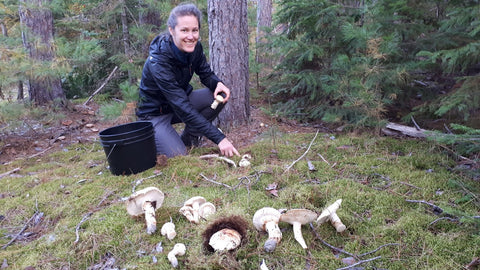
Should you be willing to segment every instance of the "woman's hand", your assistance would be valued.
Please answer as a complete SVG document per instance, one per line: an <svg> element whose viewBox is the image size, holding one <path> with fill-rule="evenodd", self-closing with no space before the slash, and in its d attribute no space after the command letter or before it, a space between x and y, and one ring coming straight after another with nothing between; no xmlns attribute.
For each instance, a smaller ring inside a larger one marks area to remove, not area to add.
<svg viewBox="0 0 480 270"><path fill-rule="evenodd" d="M232 157L234 155L240 156L239 152L236 149L230 141L226 138L224 138L218 145L219 148L222 155L224 155L228 157Z"/></svg>
<svg viewBox="0 0 480 270"><path fill-rule="evenodd" d="M230 97L230 89L223 84L222 82L218 82L217 86L214 92L214 96L215 98L218 94L223 93L225 94L224 101L224 103L227 102Z"/></svg>

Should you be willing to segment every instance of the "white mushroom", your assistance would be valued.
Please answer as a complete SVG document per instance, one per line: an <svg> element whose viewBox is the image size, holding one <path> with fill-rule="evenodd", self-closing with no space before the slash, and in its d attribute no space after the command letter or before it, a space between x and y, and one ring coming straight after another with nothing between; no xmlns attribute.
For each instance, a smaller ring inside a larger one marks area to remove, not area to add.
<svg viewBox="0 0 480 270"><path fill-rule="evenodd" d="M216 212L216 208L214 204L209 202L206 202L201 205L200 206L198 212L199 216L204 219L207 219L207 217L215 213Z"/></svg>
<svg viewBox="0 0 480 270"><path fill-rule="evenodd" d="M232 250L236 248L240 245L241 241L241 236L239 232L235 230L227 228L225 228L218 231L211 236L209 241L209 245L216 251Z"/></svg>
<svg viewBox="0 0 480 270"><path fill-rule="evenodd" d="M251 165L250 161L249 160L251 159L251 155L247 154L245 154L245 156L244 154L239 162L239 167L247 167Z"/></svg>
<svg viewBox="0 0 480 270"><path fill-rule="evenodd" d="M317 218L317 214L313 211L306 209L291 209L281 215L280 220L281 222L285 222L293 225L294 236L297 241L303 247L301 248L307 249L307 246L303 237L301 230L301 226L308 223L313 222Z"/></svg>
<svg viewBox="0 0 480 270"><path fill-rule="evenodd" d="M178 261L177 256L182 256L185 254L186 250L186 249L185 245L181 243L176 243L178 244L175 244L172 250L172 251L169 252L167 256L168 259L171 263L174 268L176 268L178 265Z"/></svg>
<svg viewBox="0 0 480 270"><path fill-rule="evenodd" d="M211 109L215 110L218 106L220 103L224 103L224 99L221 95L217 95L215 98L215 99L211 105Z"/></svg>
<svg viewBox="0 0 480 270"><path fill-rule="evenodd" d="M268 238L264 245L265 251L270 252L274 251L277 244L281 241L282 237L282 233L278 227L278 223L280 219L281 213L276 209L269 207L265 207L260 209L254 214L253 219L253 223L256 229L260 231L266 231L268 234Z"/></svg>
<svg viewBox="0 0 480 270"><path fill-rule="evenodd" d="M336 212L339 208L342 202L342 199L339 199L322 211L322 212L317 219L317 223L321 224L327 221L330 221L331 223L335 228L337 232L343 232L346 228L346 227L342 222L336 213Z"/></svg>
<svg viewBox="0 0 480 270"><path fill-rule="evenodd" d="M167 222L162 226L161 231L161 235L167 237L167 239L172 240L174 239L177 233L176 233L175 229L175 225L174 223L170 221L171 222Z"/></svg>
<svg viewBox="0 0 480 270"><path fill-rule="evenodd" d="M195 196L184 202L184 206L180 209L180 212L186 216L189 221L198 224L199 222L199 211L200 205L204 204L206 201L204 197L200 196ZM190 214L192 216L189 218Z"/></svg>
<svg viewBox="0 0 480 270"><path fill-rule="evenodd" d="M164 199L164 195L162 191L155 187L149 187L138 191L133 194L127 199L126 204L127 211L130 215L134 216L138 216L144 214L147 227L147 234L153 234L156 230L156 224L155 211L160 208L162 204Z"/></svg>

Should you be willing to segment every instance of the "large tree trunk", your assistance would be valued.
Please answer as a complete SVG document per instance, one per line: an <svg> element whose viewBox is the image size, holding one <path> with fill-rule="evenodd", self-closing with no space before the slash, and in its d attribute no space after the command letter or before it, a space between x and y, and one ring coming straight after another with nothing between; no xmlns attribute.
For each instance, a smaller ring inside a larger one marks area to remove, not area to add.
<svg viewBox="0 0 480 270"><path fill-rule="evenodd" d="M22 33L24 46L28 52L32 62L51 62L55 57L53 42L54 31L53 20L53 16L51 11L48 7L51 1L49 0L21 0L19 7L20 22L26 28ZM53 75L39 75L43 72L36 72L34 69L29 76L29 98L38 105L44 105L55 101L59 101L63 103L66 99L64 91L63 91L60 78Z"/></svg>
<svg viewBox="0 0 480 270"><path fill-rule="evenodd" d="M209 45L209 52L211 65L213 70L224 82L226 86L230 88L232 94L231 98L219 116L219 123L222 128L228 129L234 125L246 123L250 117L249 98L248 33L247 8L247 0L234 0L230 1L220 0L208 0Z"/></svg>
<svg viewBox="0 0 480 270"><path fill-rule="evenodd" d="M271 27L272 21L272 0L257 0L257 18L256 41L256 59L257 63L269 64L268 58L266 57L261 47L265 42L265 38L266 32L265 34L264 28Z"/></svg>

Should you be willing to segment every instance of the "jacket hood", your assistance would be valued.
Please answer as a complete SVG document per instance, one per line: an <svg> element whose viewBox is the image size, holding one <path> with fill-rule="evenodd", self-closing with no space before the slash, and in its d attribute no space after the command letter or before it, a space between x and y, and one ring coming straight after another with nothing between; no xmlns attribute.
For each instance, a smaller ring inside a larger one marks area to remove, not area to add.
<svg viewBox="0 0 480 270"><path fill-rule="evenodd" d="M149 56L154 58L158 60L162 52L168 52L167 56L168 55L173 55L173 54L169 45L170 35L165 33L166 34L161 34L155 37L152 41L149 48Z"/></svg>

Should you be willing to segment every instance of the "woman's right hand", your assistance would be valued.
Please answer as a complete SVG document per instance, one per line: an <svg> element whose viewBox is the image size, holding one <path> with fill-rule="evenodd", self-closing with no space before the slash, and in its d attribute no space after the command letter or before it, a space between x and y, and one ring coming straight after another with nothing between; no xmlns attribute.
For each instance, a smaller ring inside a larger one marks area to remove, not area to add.
<svg viewBox="0 0 480 270"><path fill-rule="evenodd" d="M218 145L219 148L222 155L224 155L228 157L232 157L234 155L240 156L239 152L237 150L230 141L226 138L224 138Z"/></svg>

